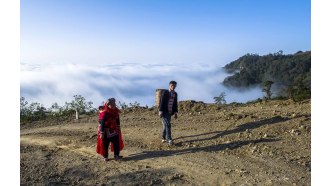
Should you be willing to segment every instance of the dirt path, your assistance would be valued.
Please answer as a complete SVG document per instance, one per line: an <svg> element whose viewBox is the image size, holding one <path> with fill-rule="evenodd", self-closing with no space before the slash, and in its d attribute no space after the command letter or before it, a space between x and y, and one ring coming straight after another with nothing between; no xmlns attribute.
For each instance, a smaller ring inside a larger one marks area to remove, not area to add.
<svg viewBox="0 0 330 186"><path fill-rule="evenodd" d="M96 116L91 119L50 126L45 123L39 126L21 126L21 185L311 185L310 164L310 102L300 103L295 103L283 101L265 103L256 103L248 105L237 105L218 108L204 108L199 111L188 106L181 108L182 111L178 120L173 120L172 133L175 145L171 146L161 143L160 138L161 125L158 117L151 111L146 110L125 112L121 115L123 136L125 143L125 148L121 153L125 158L119 162L115 161L103 162L101 157L95 152L96 138Z"/></svg>

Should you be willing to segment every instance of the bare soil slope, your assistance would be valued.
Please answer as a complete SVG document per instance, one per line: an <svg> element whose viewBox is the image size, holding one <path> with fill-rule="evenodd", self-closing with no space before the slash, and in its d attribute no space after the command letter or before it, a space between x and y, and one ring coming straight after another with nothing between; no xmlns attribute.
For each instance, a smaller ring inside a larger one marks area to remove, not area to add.
<svg viewBox="0 0 330 186"><path fill-rule="evenodd" d="M161 142L162 123L153 109L144 109L125 111L121 113L122 132L126 148L120 153L125 157L122 161L110 161L106 162L95 152L97 121L97 116L83 118L78 121L33 123L21 125L20 170L20 177L21 185L311 185L311 108L310 101L296 103L286 100L219 106L190 101L179 102L179 119L173 120L172 133L175 145L169 146Z"/></svg>

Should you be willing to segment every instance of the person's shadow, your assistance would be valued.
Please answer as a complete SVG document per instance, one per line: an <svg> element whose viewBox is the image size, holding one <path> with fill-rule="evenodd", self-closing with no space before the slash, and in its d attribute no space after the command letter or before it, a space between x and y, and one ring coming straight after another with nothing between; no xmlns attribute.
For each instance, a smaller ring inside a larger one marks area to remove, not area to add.
<svg viewBox="0 0 330 186"><path fill-rule="evenodd" d="M189 148L185 149L173 150L149 151L145 151L136 154L132 154L125 158L126 161L135 160L141 160L151 158L163 157L183 154L200 152L203 151L208 152L212 152L219 151L227 149L233 149L241 147L245 145L259 143L265 143L277 141L280 139L268 138L266 139L259 139L240 141L234 141L229 143L200 147ZM258 121L254 122L249 122L241 125L235 128L230 130L211 132L200 134L180 137L175 139L181 139L195 137L206 136L211 134L215 134L214 136L202 139L195 139L176 143L177 146L182 146L182 143L190 143L198 141L203 141L215 139L230 134L242 132L248 129L252 130L261 126L266 125L273 124L289 120L289 118L284 118L280 116L277 116L272 118Z"/></svg>
<svg viewBox="0 0 330 186"><path fill-rule="evenodd" d="M165 157L169 156L186 154L190 153L203 152L201 151L208 152L212 152L221 151L226 149L230 149L230 150L238 148L248 144L265 143L277 141L280 139L256 139L256 140L236 141L229 143L224 144L207 146L203 147L198 147L185 149L177 150L170 150L150 151L143 151L140 153L132 154L124 158L124 161L129 161L134 160L134 161L147 159L152 158Z"/></svg>
<svg viewBox="0 0 330 186"><path fill-rule="evenodd" d="M235 128L230 130L220 131L210 132L201 134L186 136L175 138L175 140L187 138L191 138L196 137L205 136L213 134L215 134L214 136L202 139L196 139L179 142L178 141L177 145L180 146L184 143L190 143L198 141L203 141L215 139L227 135L234 133L238 133L246 131L247 129L251 130L257 128L258 128L264 125L277 124L275 123L283 122L289 120L289 118L284 118L280 116L275 116L275 117L258 121L253 122L249 122L238 126Z"/></svg>

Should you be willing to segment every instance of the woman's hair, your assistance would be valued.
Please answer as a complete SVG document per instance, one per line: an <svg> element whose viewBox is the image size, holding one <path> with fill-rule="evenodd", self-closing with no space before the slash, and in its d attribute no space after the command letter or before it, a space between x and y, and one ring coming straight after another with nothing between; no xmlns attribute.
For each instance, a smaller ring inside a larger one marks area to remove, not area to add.
<svg viewBox="0 0 330 186"><path fill-rule="evenodd" d="M115 98L110 98L109 97L108 102L114 101L112 102L116 102Z"/></svg>

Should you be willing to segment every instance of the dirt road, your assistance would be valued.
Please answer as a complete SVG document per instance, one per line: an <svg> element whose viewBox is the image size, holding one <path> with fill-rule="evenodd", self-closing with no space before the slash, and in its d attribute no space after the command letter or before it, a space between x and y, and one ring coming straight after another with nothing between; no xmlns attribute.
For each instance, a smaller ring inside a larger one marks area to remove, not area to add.
<svg viewBox="0 0 330 186"><path fill-rule="evenodd" d="M122 132L126 148L120 153L125 157L122 161L112 161L104 162L95 151L96 142L97 116L83 118L79 121L74 121L54 123L48 122L21 125L20 170L21 185L311 185L311 108L310 101L295 103L291 101L274 101L221 106L186 101L179 103L179 119L173 120L172 135L175 144L172 146L162 143L160 135L162 127L160 119L152 109L145 109L126 111L121 113Z"/></svg>

